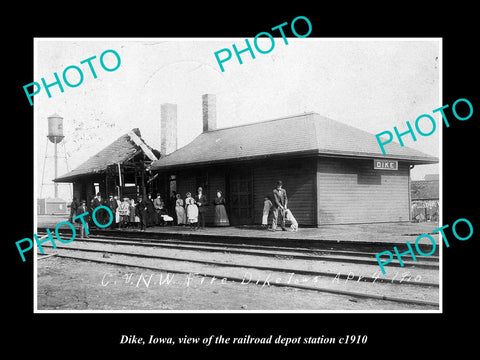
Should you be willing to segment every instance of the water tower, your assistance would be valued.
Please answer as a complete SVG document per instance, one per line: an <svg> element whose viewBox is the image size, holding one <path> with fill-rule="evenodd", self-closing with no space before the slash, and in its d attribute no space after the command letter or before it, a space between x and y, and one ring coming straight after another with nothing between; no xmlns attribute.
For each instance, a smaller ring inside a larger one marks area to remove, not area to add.
<svg viewBox="0 0 480 360"><path fill-rule="evenodd" d="M48 134L47 136L48 140L54 144L54 178L58 178L58 155L57 144L61 142L64 138L63 131L63 118L56 114L52 114L48 119ZM54 185L54 197L58 199L58 185L56 182Z"/></svg>
<svg viewBox="0 0 480 360"><path fill-rule="evenodd" d="M63 118L57 114L54 114L49 117L48 118L48 133L47 137L51 142L55 144L60 143L63 139L64 138L63 131Z"/></svg>
<svg viewBox="0 0 480 360"><path fill-rule="evenodd" d="M54 178L58 178L58 165L59 153L57 145L61 143L64 139L63 128L63 118L57 114L53 114L47 118L48 120L48 130L46 146L45 151L45 155L43 167L42 180L42 187L40 193L40 197L42 197L43 185L48 185L44 183L45 169L45 165L48 157L53 157L48 155L48 147L49 143L54 143L54 155L53 153L54 163ZM58 192L58 184L54 182L54 199L57 199L59 195ZM63 144L63 158L65 159L67 171L68 171L68 166L66 152L64 142ZM47 184L51 186L51 183Z"/></svg>

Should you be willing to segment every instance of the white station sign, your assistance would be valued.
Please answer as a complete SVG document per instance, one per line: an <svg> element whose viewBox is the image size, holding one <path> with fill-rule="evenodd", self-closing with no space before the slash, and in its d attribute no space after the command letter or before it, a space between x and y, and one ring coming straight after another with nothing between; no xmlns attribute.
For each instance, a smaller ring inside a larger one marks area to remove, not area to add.
<svg viewBox="0 0 480 360"><path fill-rule="evenodd" d="M398 170L398 161L393 160L379 159L374 159L374 169L385 170Z"/></svg>

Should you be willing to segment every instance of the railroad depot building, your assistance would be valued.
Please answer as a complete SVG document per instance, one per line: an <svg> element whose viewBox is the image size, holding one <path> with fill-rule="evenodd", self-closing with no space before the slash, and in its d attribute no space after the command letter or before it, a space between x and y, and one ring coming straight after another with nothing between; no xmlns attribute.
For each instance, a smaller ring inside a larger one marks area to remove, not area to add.
<svg viewBox="0 0 480 360"><path fill-rule="evenodd" d="M151 169L165 183L174 181L176 190L184 197L187 191L194 193L198 187L202 186L209 202L213 200L217 190L222 190L226 198L228 215L233 225L261 224L264 196L272 196L276 180L282 180L289 199L289 207L301 226L319 226L325 224L338 224L411 221L410 192L410 171L415 165L439 163L437 158L395 143L389 144L388 155L381 154L375 135L313 113L308 113L226 128L216 129L215 95L203 95L203 132L189 144L152 162ZM214 211L211 205L211 211L207 212L206 223L213 222Z"/></svg>
<svg viewBox="0 0 480 360"><path fill-rule="evenodd" d="M207 94L202 97L203 132L187 145L177 150L177 107L173 104L161 104L161 152L153 150L142 140L138 129L132 130L69 173L57 178L56 182L73 182L74 196L78 199L90 199L98 188L103 196L110 194L132 197L150 192L155 196L158 191L166 199L176 190L184 199L187 192L194 194L200 185L210 204L205 223L213 223L214 211L213 202L217 189L223 190L230 223L234 225L261 224L264 196L272 197L276 180L281 180L289 198L289 207L301 226L318 226L328 224L339 224L408 221L412 220L410 170L417 165L438 163L439 159L392 142L388 145L387 155L383 155L374 135L312 112L226 128L216 128L216 95Z"/></svg>

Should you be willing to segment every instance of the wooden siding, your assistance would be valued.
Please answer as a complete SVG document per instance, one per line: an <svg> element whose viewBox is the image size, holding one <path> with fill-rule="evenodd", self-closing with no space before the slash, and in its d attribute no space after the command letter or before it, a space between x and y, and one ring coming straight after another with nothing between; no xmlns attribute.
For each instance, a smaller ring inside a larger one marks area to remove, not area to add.
<svg viewBox="0 0 480 360"><path fill-rule="evenodd" d="M186 198L186 194L187 192L191 192L193 197L195 195L196 191L196 180L195 173L193 172L181 171L183 172L178 172L176 175L176 179L177 193L181 193L181 198L184 199Z"/></svg>
<svg viewBox="0 0 480 360"><path fill-rule="evenodd" d="M261 224L264 196L268 195L273 199L273 190L278 179L282 180L289 199L289 206L300 225L315 226L317 221L316 212L316 160L312 158L305 159L249 163L245 163L240 167L223 166L209 167L187 171L177 172L177 190L184 200L186 192L196 193L197 174L207 172L208 184L205 194L210 205L206 215L206 224L212 224L214 219L214 206L212 205L217 189L223 190L227 203L227 211L230 218L228 190L228 176L235 176L242 167L251 171L253 183L253 218L251 223ZM271 225L272 216L270 213L269 221Z"/></svg>
<svg viewBox="0 0 480 360"><path fill-rule="evenodd" d="M94 185L94 183L99 183L99 189L103 199L107 198L105 194L106 194L106 190L105 179L103 175L99 175L95 177L90 176L88 177L84 177L78 180L73 183L73 196L77 198L77 200L86 200L88 205L91 199L96 196Z"/></svg>
<svg viewBox="0 0 480 360"><path fill-rule="evenodd" d="M318 225L329 224L363 223L397 221L409 221L409 164L400 162L398 171L373 169L373 160L368 159L362 160L339 159L331 158L319 158L317 164Z"/></svg>
<svg viewBox="0 0 480 360"><path fill-rule="evenodd" d="M253 171L254 193L254 215L255 223L261 224L264 197L267 195L273 200L273 191L277 180L282 180L284 189L286 189L289 202L288 206L300 225L305 225L312 226L316 225L316 195L315 182L316 164L315 159L309 158L290 161L280 161L265 163L255 166ZM272 216L270 213L269 220L269 224L271 224Z"/></svg>
<svg viewBox="0 0 480 360"><path fill-rule="evenodd" d="M85 192L83 188L83 183L81 182L74 182L73 185L73 198L76 198L78 202L79 201L86 199Z"/></svg>

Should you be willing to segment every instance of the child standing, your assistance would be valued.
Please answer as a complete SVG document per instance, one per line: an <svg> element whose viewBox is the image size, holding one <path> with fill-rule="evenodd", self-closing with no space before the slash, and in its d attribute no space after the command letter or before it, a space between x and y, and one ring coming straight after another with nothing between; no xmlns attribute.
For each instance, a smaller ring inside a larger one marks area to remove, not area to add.
<svg viewBox="0 0 480 360"><path fill-rule="evenodd" d="M262 228L267 229L268 227L268 218L270 211L270 210L273 205L269 197L270 196L265 196L264 199L264 204L262 220Z"/></svg>
<svg viewBox="0 0 480 360"><path fill-rule="evenodd" d="M194 226L198 221L198 208L193 197L192 197L190 192L189 191L186 195L185 204L186 204L186 208L187 220L190 225L191 228L195 227Z"/></svg>
<svg viewBox="0 0 480 360"><path fill-rule="evenodd" d="M129 209L130 205L129 200L128 198L124 198L123 201L117 209L120 217L119 227L122 228L127 226L129 218Z"/></svg>

